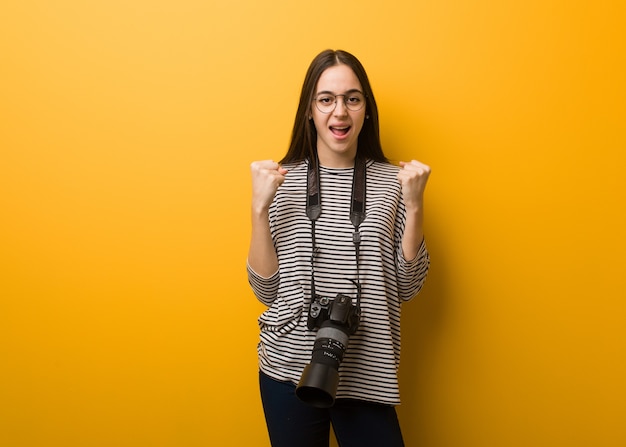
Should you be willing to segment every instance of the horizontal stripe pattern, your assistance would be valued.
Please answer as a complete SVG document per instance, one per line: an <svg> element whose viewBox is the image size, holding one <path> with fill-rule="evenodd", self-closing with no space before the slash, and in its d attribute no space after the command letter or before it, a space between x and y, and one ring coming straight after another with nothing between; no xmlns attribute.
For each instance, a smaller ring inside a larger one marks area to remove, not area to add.
<svg viewBox="0 0 626 447"><path fill-rule="evenodd" d="M415 296L422 287L429 268L429 254L423 242L415 260L405 261L400 248L405 222L405 212L400 184L397 180L398 166L368 160L367 166L366 219L360 226L361 240L358 275L362 286L360 327L350 338L340 369L340 381L336 397L358 399L394 405L400 404L397 374L401 347L400 334L401 304ZM269 213L270 229L279 260L279 270L269 278L260 277L248 266L249 282L257 298L269 308L258 319L261 332L258 346L259 364L262 371L275 379L298 383L303 369L309 363L316 332L306 328L311 284L311 223L306 215L306 184L307 162L284 166L288 169L285 181L276 194ZM320 167L321 216L316 222L315 288L318 295L334 298L340 292L356 299L356 288L352 281L357 279L355 249L352 239L354 228L349 219L353 170Z"/></svg>

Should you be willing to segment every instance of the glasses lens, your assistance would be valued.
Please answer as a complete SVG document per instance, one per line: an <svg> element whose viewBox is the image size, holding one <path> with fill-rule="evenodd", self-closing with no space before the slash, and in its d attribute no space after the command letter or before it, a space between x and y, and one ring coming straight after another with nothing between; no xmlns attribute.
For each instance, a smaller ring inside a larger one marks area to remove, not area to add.
<svg viewBox="0 0 626 447"><path fill-rule="evenodd" d="M336 99L334 95L327 94L323 94L316 97L315 102L316 106L320 112L325 113L329 113L333 111L335 107L336 103Z"/></svg>
<svg viewBox="0 0 626 447"><path fill-rule="evenodd" d="M345 104L348 109L352 111L358 111L362 109L365 105L365 100L364 95L358 92L354 92L349 94L344 97Z"/></svg>

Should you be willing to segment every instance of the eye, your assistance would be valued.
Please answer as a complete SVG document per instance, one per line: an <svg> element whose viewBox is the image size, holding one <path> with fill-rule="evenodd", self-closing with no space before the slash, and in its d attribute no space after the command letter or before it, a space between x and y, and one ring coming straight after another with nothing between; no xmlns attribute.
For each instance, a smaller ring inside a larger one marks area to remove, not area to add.
<svg viewBox="0 0 626 447"><path fill-rule="evenodd" d="M330 95L322 95L318 97L317 100L321 105L328 105L334 103L334 97Z"/></svg>
<svg viewBox="0 0 626 447"><path fill-rule="evenodd" d="M357 105L361 103L363 99L361 96L357 95L352 95L347 98L348 103L352 105Z"/></svg>

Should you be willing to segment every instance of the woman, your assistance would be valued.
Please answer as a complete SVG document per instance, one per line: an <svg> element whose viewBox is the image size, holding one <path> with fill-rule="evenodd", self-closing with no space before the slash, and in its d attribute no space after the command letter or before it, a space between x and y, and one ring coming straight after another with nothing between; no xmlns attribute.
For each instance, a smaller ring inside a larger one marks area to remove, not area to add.
<svg viewBox="0 0 626 447"><path fill-rule="evenodd" d="M364 68L354 56L344 51L325 50L313 60L305 77L289 149L280 163L269 160L252 162L252 231L248 260L248 277L255 294L268 308L259 318L261 333L258 347L261 395L271 442L274 447L315 447L328 446L331 421L340 446L403 446L403 441L394 406L400 403L397 374L400 356L400 306L420 291L430 263L423 236L423 194L430 172L429 167L417 161L401 162L399 167L388 163L380 144L377 106ZM308 387L303 372L307 368L323 368L332 376L334 367L338 368L337 383L329 383L322 403L317 400L317 383ZM316 337L329 329L337 339L333 349L316 344ZM346 296L351 317L348 321L335 318ZM317 356L321 351L335 360L325 367L311 355L315 344ZM312 303L323 309L320 317L313 318Z"/></svg>

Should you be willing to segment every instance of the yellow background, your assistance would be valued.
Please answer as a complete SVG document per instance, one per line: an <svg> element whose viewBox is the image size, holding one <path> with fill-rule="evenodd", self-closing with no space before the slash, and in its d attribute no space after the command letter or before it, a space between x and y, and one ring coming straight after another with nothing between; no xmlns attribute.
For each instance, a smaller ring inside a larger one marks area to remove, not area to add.
<svg viewBox="0 0 626 447"><path fill-rule="evenodd" d="M433 265L423 294L404 308L401 421L408 446L449 447L626 446L625 166L626 162L626 13L623 1L492 0L295 2L291 1L223 0L7 0L0 9L0 446L120 447L269 446L257 390L256 319L264 307L255 301L247 283L245 264L249 231L249 163L256 159L279 158L286 150L301 83L310 60L324 48L343 48L356 54L367 68L380 106L383 147L393 161L417 158L434 168L428 188L426 229Z"/></svg>

